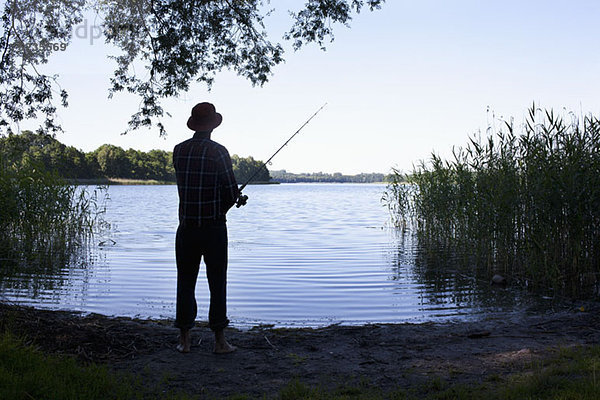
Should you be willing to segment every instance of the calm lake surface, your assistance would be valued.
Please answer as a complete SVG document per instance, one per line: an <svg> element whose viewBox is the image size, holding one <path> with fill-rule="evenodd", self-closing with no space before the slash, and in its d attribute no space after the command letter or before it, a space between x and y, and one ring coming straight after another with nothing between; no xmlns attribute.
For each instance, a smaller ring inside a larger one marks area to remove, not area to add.
<svg viewBox="0 0 600 400"><path fill-rule="evenodd" d="M246 327L258 324L274 324L280 326L320 326L334 323L353 324L385 322L420 322L453 318L478 318L494 313L515 313L552 308L550 301L515 290L490 287L489 281L476 280L455 271L458 261L450 259L435 265L420 262L422 256L415 240L399 237L396 231L388 227L388 210L379 202L386 186L373 184L284 184L247 187L248 205L228 213L229 239L229 264L228 297L229 315L234 326ZM24 304L47 308L74 310L120 316L136 316L144 318L174 318L176 278L174 246L178 200L176 186L111 186L106 219L112 226L106 237L97 238L92 263L68 266L36 279L23 274L0 280L3 298ZM208 308L208 290L202 265L197 287L198 318L205 321Z"/></svg>

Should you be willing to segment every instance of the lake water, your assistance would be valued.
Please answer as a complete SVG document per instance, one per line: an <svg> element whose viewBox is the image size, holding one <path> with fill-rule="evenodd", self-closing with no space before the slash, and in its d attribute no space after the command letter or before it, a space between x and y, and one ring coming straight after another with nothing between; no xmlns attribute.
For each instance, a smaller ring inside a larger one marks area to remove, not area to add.
<svg viewBox="0 0 600 400"><path fill-rule="evenodd" d="M544 300L515 290L492 288L487 280L476 280L457 272L457 260L448 259L440 264L430 265L420 262L420 251L415 240L400 237L388 224L388 211L380 202L385 186L373 184L284 184L247 187L248 205L228 213L229 245L228 307L233 326L246 327L258 324L274 324L280 326L320 326L335 323L352 324L394 322L418 322L456 318L479 318L493 312L522 312L526 310L548 308ZM40 307L146 318L173 318L175 309L176 270L174 259L174 239L177 226L177 190L175 186L113 186L108 189L109 199L106 219L112 226L108 237L96 238L96 243L104 242L94 252L93 262L68 266L43 277L44 284L35 284L30 275L22 274L1 281L3 299ZM197 287L198 319L206 319L208 304L208 290L202 265Z"/></svg>

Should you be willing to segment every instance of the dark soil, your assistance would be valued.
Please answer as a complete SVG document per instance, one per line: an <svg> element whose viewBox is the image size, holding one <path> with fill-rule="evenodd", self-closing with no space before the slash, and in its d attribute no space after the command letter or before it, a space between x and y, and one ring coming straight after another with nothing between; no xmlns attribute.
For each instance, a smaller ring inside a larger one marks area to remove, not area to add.
<svg viewBox="0 0 600 400"><path fill-rule="evenodd" d="M600 340L599 309L569 311L537 316L494 316L479 322L463 322L352 326L333 326L317 329L278 329L258 327L248 331L227 330L228 340L238 348L237 352L226 355L212 354L212 334L205 326L193 330L193 346L190 354L179 354L175 349L178 331L172 327L170 321L143 321L124 318L111 318L95 314L83 316L77 313L41 310L0 303L0 328L17 333L46 352L75 355L83 361L105 364L116 370L132 372L153 386L162 381L167 389L214 397L243 393L259 396L277 394L282 387L294 380L328 389L342 385L367 384L384 391L418 387L435 376L463 383L478 383L493 375L502 376L537 358L548 357L557 347L596 344Z"/></svg>

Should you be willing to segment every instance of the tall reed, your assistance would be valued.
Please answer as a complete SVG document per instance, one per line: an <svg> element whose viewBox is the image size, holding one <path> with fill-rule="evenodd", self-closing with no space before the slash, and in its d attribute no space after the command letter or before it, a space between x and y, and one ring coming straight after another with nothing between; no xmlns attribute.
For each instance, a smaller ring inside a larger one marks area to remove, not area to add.
<svg viewBox="0 0 600 400"><path fill-rule="evenodd" d="M529 111L525 124L516 128L513 122L504 122L484 140L472 138L465 148L454 148L452 160L443 160L434 153L428 163L423 162L406 178L407 184L400 184L398 179L390 184L384 197L397 226L402 227L412 224L422 246L443 246L457 249L472 261L479 275L503 274L532 288L543 289L551 288L560 293L572 296L597 293L600 268L600 120L593 116L578 117L573 114L557 115L551 110L542 110L534 106Z"/></svg>
<svg viewBox="0 0 600 400"><path fill-rule="evenodd" d="M22 273L24 269L63 268L86 249L89 240L102 222L105 190L88 190L68 184L54 172L47 171L41 164L31 160L25 160L19 163L15 163L0 154L0 256L3 266L0 276L8 273L7 269L11 267Z"/></svg>

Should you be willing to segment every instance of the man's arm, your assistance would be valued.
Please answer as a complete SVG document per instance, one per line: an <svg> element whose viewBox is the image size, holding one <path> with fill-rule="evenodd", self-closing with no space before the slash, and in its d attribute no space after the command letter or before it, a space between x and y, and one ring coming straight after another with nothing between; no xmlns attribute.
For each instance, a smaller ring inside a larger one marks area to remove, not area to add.
<svg viewBox="0 0 600 400"><path fill-rule="evenodd" d="M178 160L179 162L180 145L179 144L174 147L172 157L172 164L175 172L175 176L176 182L179 186L180 180L180 171L178 171L179 164Z"/></svg>
<svg viewBox="0 0 600 400"><path fill-rule="evenodd" d="M226 211L230 209L236 202L240 194L233 170L232 162L229 153L224 147L223 150L219 156L218 161L219 165L220 185L222 208Z"/></svg>

